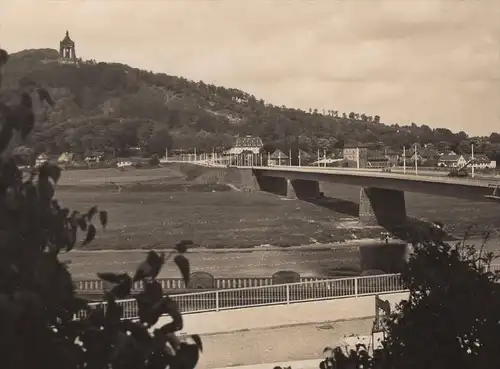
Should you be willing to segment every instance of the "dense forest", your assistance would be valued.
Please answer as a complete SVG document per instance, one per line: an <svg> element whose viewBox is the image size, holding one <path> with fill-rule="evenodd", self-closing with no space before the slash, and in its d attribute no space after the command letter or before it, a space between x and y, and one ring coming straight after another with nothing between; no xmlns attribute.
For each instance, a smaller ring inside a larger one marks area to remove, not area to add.
<svg viewBox="0 0 500 369"><path fill-rule="evenodd" d="M5 68L4 92L16 99L15 89L35 82L48 88L55 101L54 109L37 108L38 124L26 145L38 152L58 153L68 151L84 153L89 150L112 151L119 155L126 155L129 147L139 146L147 153L164 153L164 149L191 149L196 147L199 152L230 147L236 135L254 135L262 138L269 150L276 148L287 150L295 145L307 150L324 149L328 151L348 143L364 143L375 149L387 147L397 150L418 142L423 145L431 143L440 150L449 149L468 154L471 142L475 144L475 151L496 160L500 155L500 134L494 132L488 137L470 137L464 132L454 133L444 128L432 129L428 126L413 124L406 126L383 124L383 117L367 115L361 112L341 112L332 109L319 111L313 108L307 111L273 105L240 90L191 81L184 78L132 68L123 64L88 61L75 65L57 63L58 52L51 49L37 49L12 54Z"/></svg>

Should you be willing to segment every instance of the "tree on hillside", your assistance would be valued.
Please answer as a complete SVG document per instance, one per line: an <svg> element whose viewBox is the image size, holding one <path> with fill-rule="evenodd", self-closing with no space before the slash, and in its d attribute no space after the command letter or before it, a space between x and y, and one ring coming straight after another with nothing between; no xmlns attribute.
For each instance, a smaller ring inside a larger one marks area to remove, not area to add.
<svg viewBox="0 0 500 369"><path fill-rule="evenodd" d="M478 250L464 241L456 245L451 245L431 237L431 241L424 241L415 245L415 250L402 274L403 279L410 289L409 299L401 303L398 309L387 321L387 334L386 345L389 362L386 368L391 369L414 369L426 368L430 369L455 368L467 369L500 367L500 355L498 355L498 342L500 342L500 292L498 275L484 270L492 260L493 254Z"/></svg>
<svg viewBox="0 0 500 369"><path fill-rule="evenodd" d="M149 158L148 162L150 166L155 167L159 166L160 164L160 160L157 154L154 154Z"/></svg>
<svg viewBox="0 0 500 369"><path fill-rule="evenodd" d="M106 368L121 369L190 369L195 367L201 347L199 336L192 336L189 343L175 335L183 326L183 319L176 302L164 294L161 285L155 280L167 258L152 251L133 276L126 274L100 273L99 277L115 286L105 295L106 304L91 309L86 302L76 296L71 275L58 256L60 252L69 252L77 245L86 246L96 237L96 221L106 228L109 215L95 206L84 212L72 211L63 207L54 197L56 184L62 172L57 166L46 164L24 178L10 155L16 142L26 139L35 125L32 94L37 94L42 103L51 105L52 101L47 91L39 86L34 85L19 92L17 101L5 103L0 95L0 348L1 369L102 369ZM123 308L116 300L130 296L132 284L137 281L144 282L144 290L136 297L139 321L122 320ZM185 244L178 244L174 259L187 285L189 281L189 262L183 254L186 250ZM162 326L157 325L160 315L169 315L173 321ZM0 72L9 55L0 48ZM78 319L75 314L83 314Z"/></svg>
<svg viewBox="0 0 500 369"><path fill-rule="evenodd" d="M155 154L159 156L164 156L167 149L170 150L172 149L172 138L167 130L162 128L158 130L154 131L147 144L147 150L149 154Z"/></svg>

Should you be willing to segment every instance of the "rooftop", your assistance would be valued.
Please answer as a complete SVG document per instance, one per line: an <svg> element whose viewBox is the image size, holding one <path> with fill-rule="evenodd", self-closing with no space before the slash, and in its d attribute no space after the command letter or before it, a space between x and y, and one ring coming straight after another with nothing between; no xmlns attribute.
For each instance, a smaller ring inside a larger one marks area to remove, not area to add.
<svg viewBox="0 0 500 369"><path fill-rule="evenodd" d="M288 159L288 156L279 149L278 149L274 151L274 153L269 157L272 159Z"/></svg>
<svg viewBox="0 0 500 369"><path fill-rule="evenodd" d="M345 149L360 148L366 148L368 147L364 144L362 144L354 142L351 142L344 144L343 148Z"/></svg>
<svg viewBox="0 0 500 369"><path fill-rule="evenodd" d="M388 160L384 152L372 150L369 150L368 153L368 159L371 160L379 160L386 161Z"/></svg>
<svg viewBox="0 0 500 369"><path fill-rule="evenodd" d="M66 30L66 34L62 41L60 42L61 46L68 46L70 47L75 46L75 45L74 41L70 38L68 30L67 32Z"/></svg>
<svg viewBox="0 0 500 369"><path fill-rule="evenodd" d="M261 138L260 137L246 136L244 137L240 137L236 138L236 143L235 141L234 147L256 147L260 148L263 147L263 143Z"/></svg>
<svg viewBox="0 0 500 369"><path fill-rule="evenodd" d="M472 157L473 156L469 154L457 155L445 154L441 156L439 160L442 161L456 161L460 159L462 156L465 161L469 161ZM476 154L478 155L474 155L474 159L476 162L480 162L489 163L491 160L489 158L482 154Z"/></svg>

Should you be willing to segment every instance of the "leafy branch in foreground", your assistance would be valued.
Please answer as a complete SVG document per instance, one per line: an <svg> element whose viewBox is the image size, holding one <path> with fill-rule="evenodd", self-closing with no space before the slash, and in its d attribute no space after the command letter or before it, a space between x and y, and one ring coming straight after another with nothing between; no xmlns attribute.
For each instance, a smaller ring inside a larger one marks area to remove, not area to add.
<svg viewBox="0 0 500 369"><path fill-rule="evenodd" d="M105 296L105 303L91 309L87 302L76 296L71 275L66 266L58 258L59 252L69 252L78 244L85 246L95 239L97 232L94 222L97 218L102 227L107 227L108 213L95 206L85 212L71 211L54 198L56 185L61 176L61 168L47 163L26 174L22 173L10 156L10 149L16 142L16 133L22 141L28 136L35 124L32 94L36 94L43 103L54 104L49 93L34 82L24 82L17 103L9 105L0 98L0 338L2 369L84 369L152 369L175 368L190 369L196 365L202 346L200 337L195 335L182 340L175 335L183 326L182 315L175 301L165 294L156 279L166 259L175 254L174 260L185 280L189 284L189 262L183 254L188 249L181 243L167 258L152 251L138 269L133 278L126 274L100 273L100 277L115 285ZM124 310L116 300L130 296L133 281L144 281L143 291L136 296L139 312L138 320L123 320ZM8 61L8 54L0 48L0 68ZM158 326L161 315L169 315L172 321ZM83 312L83 317L74 319Z"/></svg>
<svg viewBox="0 0 500 369"><path fill-rule="evenodd" d="M387 368L462 368L500 367L500 358L497 354L497 342L500 342L500 292L499 275L489 270L495 254L484 250L490 234L486 234L482 245L478 248L470 245L466 235L462 241L455 244L446 243L440 238L414 243L414 250L402 274L403 280L410 290L409 298L401 302L396 310L387 320L387 334L385 342L385 355L388 359Z"/></svg>

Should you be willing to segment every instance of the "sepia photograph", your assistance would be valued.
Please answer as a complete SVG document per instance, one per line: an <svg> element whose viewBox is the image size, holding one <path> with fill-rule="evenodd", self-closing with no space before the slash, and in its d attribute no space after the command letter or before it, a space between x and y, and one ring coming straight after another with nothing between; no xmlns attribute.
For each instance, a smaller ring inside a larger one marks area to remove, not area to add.
<svg viewBox="0 0 500 369"><path fill-rule="evenodd" d="M0 369L460 369L500 368L500 93L500 0L2 0L0 7Z"/></svg>

